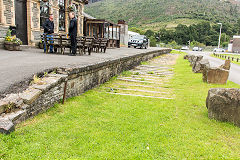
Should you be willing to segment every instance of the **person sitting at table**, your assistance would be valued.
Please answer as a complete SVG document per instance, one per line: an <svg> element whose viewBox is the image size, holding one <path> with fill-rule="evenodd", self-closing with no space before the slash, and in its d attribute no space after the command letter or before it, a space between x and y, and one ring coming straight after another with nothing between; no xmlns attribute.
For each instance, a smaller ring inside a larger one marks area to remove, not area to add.
<svg viewBox="0 0 240 160"><path fill-rule="evenodd" d="M54 33L54 28L53 15L51 14L49 14L49 18L47 19L43 25L44 30L44 34L46 35L48 43L49 41L50 43L51 44L53 43L53 35L50 35ZM54 45L50 45L50 53L53 53L53 46ZM44 54L46 51L46 43L44 43Z"/></svg>
<svg viewBox="0 0 240 160"><path fill-rule="evenodd" d="M69 34L71 41L71 54L70 52L69 56L76 56L76 52L77 42L76 38L77 36L77 19L75 18L75 14L74 12L70 12L69 15L70 20L69 29Z"/></svg>

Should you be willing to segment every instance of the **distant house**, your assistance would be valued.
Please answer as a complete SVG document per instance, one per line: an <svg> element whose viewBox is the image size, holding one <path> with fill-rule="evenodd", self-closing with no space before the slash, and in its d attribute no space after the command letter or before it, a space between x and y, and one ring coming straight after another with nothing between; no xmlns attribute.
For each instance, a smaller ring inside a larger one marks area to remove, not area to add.
<svg viewBox="0 0 240 160"><path fill-rule="evenodd" d="M127 35L128 27L126 22L124 21L119 21L118 24L116 24L107 20L103 19L98 19L87 14L88 13L83 13L84 17L84 32L83 30L84 36L89 36L99 38L105 38L109 39L108 47L117 48L121 47L120 46L120 44L127 44Z"/></svg>
<svg viewBox="0 0 240 160"><path fill-rule="evenodd" d="M233 36L232 50L233 53L240 53L240 36Z"/></svg>

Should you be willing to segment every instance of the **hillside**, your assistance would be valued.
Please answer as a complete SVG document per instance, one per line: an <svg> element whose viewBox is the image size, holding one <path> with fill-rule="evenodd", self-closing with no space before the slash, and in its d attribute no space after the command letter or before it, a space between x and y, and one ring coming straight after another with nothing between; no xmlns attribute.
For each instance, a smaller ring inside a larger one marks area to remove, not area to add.
<svg viewBox="0 0 240 160"><path fill-rule="evenodd" d="M120 19L126 20L130 26L134 26L144 28L157 28L154 26L168 26L168 23L173 23L172 25L176 26L178 22L175 24L172 22L179 20L177 19L182 19L183 23L185 22L189 23L199 21L209 21L213 23L218 22L223 22L232 23L237 21L240 17L240 6L238 1L232 0L226 1L228 0L104 0L99 2L93 3L85 7L85 12L97 18L104 18L116 22Z"/></svg>

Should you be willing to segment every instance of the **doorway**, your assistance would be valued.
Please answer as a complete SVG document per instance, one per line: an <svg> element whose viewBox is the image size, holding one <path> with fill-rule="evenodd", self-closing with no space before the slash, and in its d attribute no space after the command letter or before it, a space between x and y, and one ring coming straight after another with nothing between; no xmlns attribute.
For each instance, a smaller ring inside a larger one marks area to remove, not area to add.
<svg viewBox="0 0 240 160"><path fill-rule="evenodd" d="M15 18L16 30L16 34L17 38L21 39L21 40L23 43L23 45L27 45L28 44L27 31L27 11L26 0L15 0Z"/></svg>

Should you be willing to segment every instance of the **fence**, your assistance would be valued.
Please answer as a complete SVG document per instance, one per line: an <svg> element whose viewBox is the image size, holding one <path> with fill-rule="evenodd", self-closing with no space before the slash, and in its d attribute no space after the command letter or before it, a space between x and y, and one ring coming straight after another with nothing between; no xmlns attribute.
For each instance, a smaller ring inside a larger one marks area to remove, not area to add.
<svg viewBox="0 0 240 160"><path fill-rule="evenodd" d="M227 59L232 61L236 60L236 62L240 62L240 58L233 57L221 54L219 54L213 53L213 55L220 58Z"/></svg>

